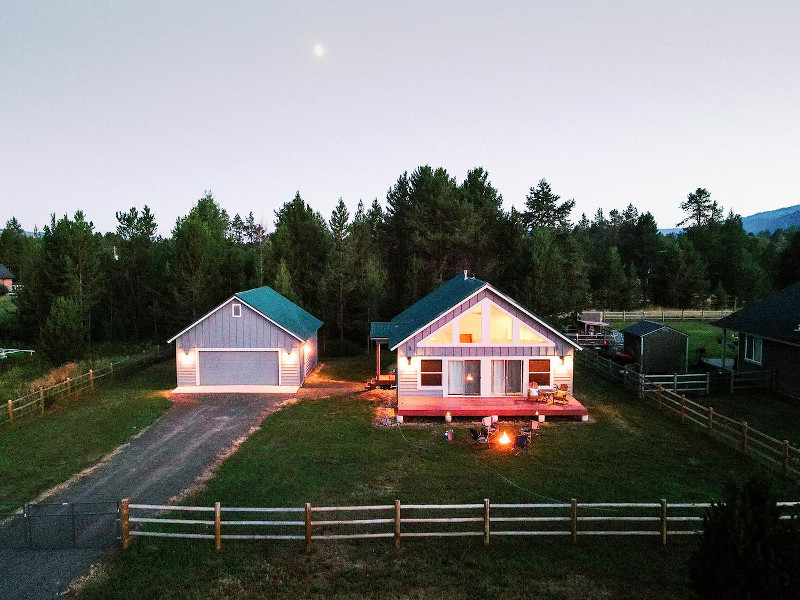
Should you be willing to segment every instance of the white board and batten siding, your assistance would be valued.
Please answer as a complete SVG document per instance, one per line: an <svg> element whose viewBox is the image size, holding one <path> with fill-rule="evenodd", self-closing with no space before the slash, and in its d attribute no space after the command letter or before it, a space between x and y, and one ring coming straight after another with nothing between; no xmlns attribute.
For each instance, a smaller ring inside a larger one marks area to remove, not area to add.
<svg viewBox="0 0 800 600"><path fill-rule="evenodd" d="M312 338L312 350L302 357L301 341L245 305L241 303L241 316L234 318L231 304L240 302L232 299L176 338L177 388L204 386L225 386L250 385L273 386L279 391L289 391L300 386L306 374L309 362L316 364L316 333Z"/></svg>

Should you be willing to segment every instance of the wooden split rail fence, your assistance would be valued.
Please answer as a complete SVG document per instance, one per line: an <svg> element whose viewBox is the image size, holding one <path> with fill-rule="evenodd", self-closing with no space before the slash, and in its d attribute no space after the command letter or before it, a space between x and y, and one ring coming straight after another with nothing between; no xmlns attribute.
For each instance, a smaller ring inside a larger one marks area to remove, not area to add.
<svg viewBox="0 0 800 600"><path fill-rule="evenodd" d="M115 362L111 362L97 369L91 369L85 373L50 386L43 387L15 399L9 399L5 404L4 410L0 410L0 424L14 421L26 415L44 413L46 407L60 399L77 395L84 392L93 390L96 384L102 379L123 373L128 373L166 355L162 349L137 356L125 358Z"/></svg>
<svg viewBox="0 0 800 600"><path fill-rule="evenodd" d="M685 321L693 320L706 321L718 320L732 313L732 310L678 309L663 309L661 310L608 311L602 312L603 320L607 322L655 319L662 321L672 320Z"/></svg>
<svg viewBox="0 0 800 600"><path fill-rule="evenodd" d="M616 536L621 537L646 536L657 537L664 546L670 536L696 535L702 532L703 515L711 507L709 503L667 503L666 499L651 503L580 503L573 499L568 503L524 504L492 503L487 498L480 504L401 504L398 499L394 504L355 506L313 506L309 503L302 507L264 508L226 507L217 502L214 506L171 506L133 503L123 499L120 504L122 547L128 549L134 537L155 537L213 541L217 550L221 550L222 542L247 540L302 541L307 553L315 540L392 539L398 549L403 538L435 538L468 537L482 538L486 546L493 537L534 536L568 536L574 545L580 537ZM778 502L783 518L787 519L797 512L800 502Z"/></svg>
<svg viewBox="0 0 800 600"><path fill-rule="evenodd" d="M716 438L736 447L743 453L766 461L773 466L777 466L785 477L796 477L800 475L800 449L791 446L788 440L779 440L750 427L746 421L737 421L714 411L713 406L706 406L688 399L684 396L656 385L645 389L645 397L655 402L660 407L678 414L681 421L692 424L705 430L709 436Z"/></svg>

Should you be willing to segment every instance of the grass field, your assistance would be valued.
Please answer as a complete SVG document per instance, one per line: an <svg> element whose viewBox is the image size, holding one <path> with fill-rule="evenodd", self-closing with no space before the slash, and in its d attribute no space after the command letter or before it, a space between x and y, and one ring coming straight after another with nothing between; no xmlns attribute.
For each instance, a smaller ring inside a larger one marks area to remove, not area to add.
<svg viewBox="0 0 800 600"><path fill-rule="evenodd" d="M169 360L152 366L136 374L100 385L95 393L60 401L44 414L22 419L10 425L0 425L0 513L15 508L93 464L155 420L169 405L169 400L159 391L169 389L174 382L174 364Z"/></svg>
<svg viewBox="0 0 800 600"><path fill-rule="evenodd" d="M353 397L306 400L270 415L258 430L220 468L206 488L185 503L208 505L215 501L238 506L298 506L305 502L319 505L405 502L436 503L479 502L488 497L494 502L603 501L706 501L719 498L726 480L744 480L765 470L758 464L669 419L586 371L578 370L575 385L578 397L589 409L592 421L549 423L529 451L517 457L479 449L467 439L468 422L454 423L455 442L444 441L445 423L429 422L380 429L373 424L374 406L369 400ZM496 541L488 548L468 540L410 541L397 553L386 540L360 543L319 542L309 557L293 542L271 544L227 543L219 555L206 542L137 540L131 550L112 559L101 576L91 580L78 595L81 600L107 598L237 598L310 597L497 598L682 598L687 596L686 560L695 542L675 539L664 550L650 539L582 540L574 549L566 540ZM800 498L798 485L773 477L780 498Z"/></svg>

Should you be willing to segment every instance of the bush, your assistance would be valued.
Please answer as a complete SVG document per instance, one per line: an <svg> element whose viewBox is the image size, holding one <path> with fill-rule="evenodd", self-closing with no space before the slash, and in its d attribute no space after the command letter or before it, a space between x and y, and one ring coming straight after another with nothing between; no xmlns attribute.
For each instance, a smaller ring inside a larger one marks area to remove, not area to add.
<svg viewBox="0 0 800 600"><path fill-rule="evenodd" d="M787 521L778 520L780 513L767 481L759 479L752 479L742 488L735 484L727 484L724 494L724 504L714 504L704 517L704 530L699 547L690 560L690 580L693 588L701 597L711 599L793 599L800 598L800 530L797 517Z"/></svg>
<svg viewBox="0 0 800 600"><path fill-rule="evenodd" d="M9 292L9 290L5 285L1 284L0 285L0 297L7 295Z"/></svg>
<svg viewBox="0 0 800 600"><path fill-rule="evenodd" d="M40 351L53 364L58 365L68 361L82 358L86 350L86 337L81 320L80 306L73 300L68 298L60 297L54 301L49 315L40 332Z"/></svg>

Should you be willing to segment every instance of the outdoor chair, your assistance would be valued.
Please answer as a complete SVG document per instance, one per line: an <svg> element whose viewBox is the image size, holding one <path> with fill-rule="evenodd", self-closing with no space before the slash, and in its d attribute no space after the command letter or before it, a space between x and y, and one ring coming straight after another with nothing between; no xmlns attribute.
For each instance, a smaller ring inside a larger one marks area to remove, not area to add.
<svg viewBox="0 0 800 600"><path fill-rule="evenodd" d="M524 433L516 436L515 435L513 447L516 455L520 454L527 447L529 443L529 439L528 435Z"/></svg>
<svg viewBox="0 0 800 600"><path fill-rule="evenodd" d="M568 397L568 385L564 384L561 384L554 397L554 403L565 404L569 404Z"/></svg>
<svg viewBox="0 0 800 600"><path fill-rule="evenodd" d="M482 432L484 436L488 440L494 435L498 432L498 428L494 426L494 422L497 422L490 416L482 418Z"/></svg>
<svg viewBox="0 0 800 600"><path fill-rule="evenodd" d="M469 431L473 441L479 444L488 444L488 439L485 435L481 435L476 429L470 427Z"/></svg>
<svg viewBox="0 0 800 600"><path fill-rule="evenodd" d="M529 428L523 429L523 433L527 436L529 443L533 437L538 437L540 434L540 425L538 421L532 420L530 424Z"/></svg>

